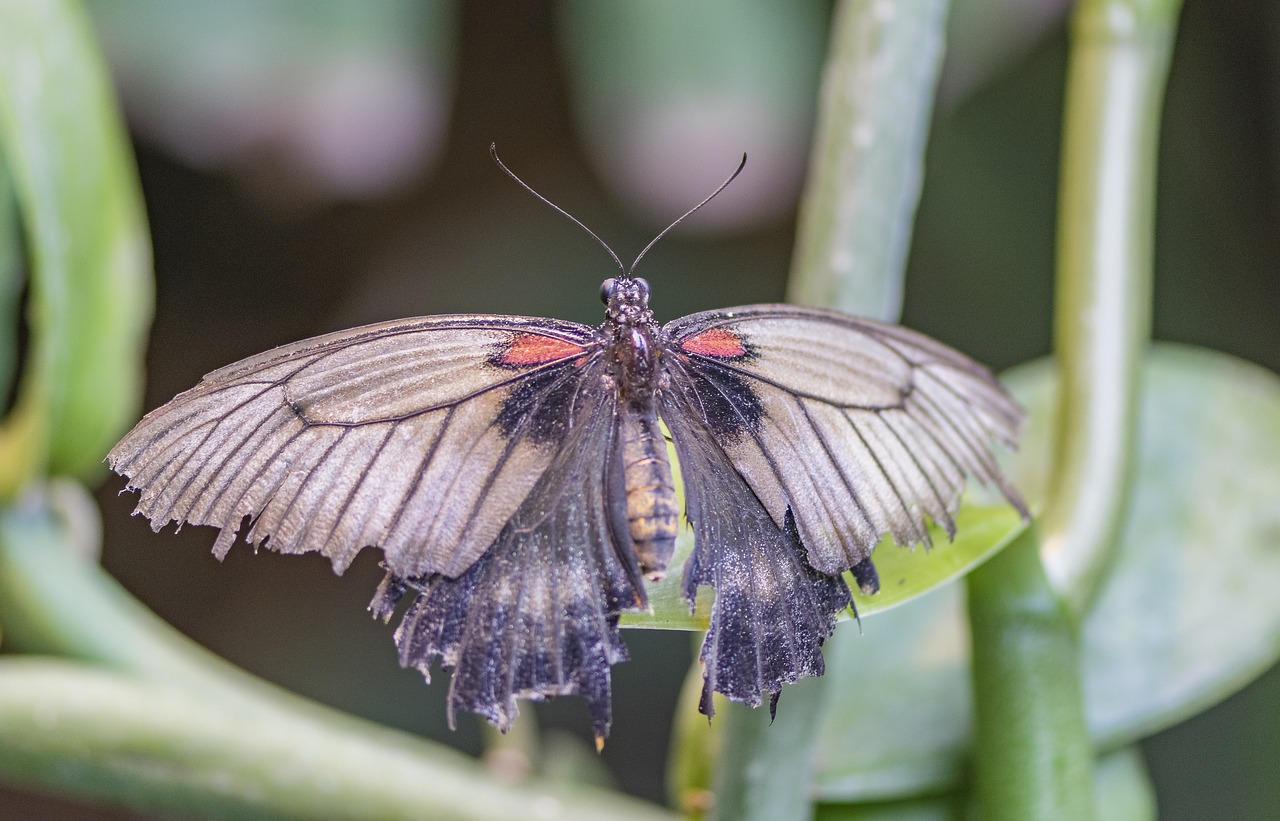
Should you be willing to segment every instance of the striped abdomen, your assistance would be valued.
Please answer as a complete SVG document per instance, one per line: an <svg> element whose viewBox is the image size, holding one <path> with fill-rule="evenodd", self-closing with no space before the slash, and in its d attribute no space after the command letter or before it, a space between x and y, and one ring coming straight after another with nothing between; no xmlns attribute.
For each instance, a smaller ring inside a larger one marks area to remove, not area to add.
<svg viewBox="0 0 1280 821"><path fill-rule="evenodd" d="M630 534L642 571L651 579L661 578L672 556L678 524L678 510L670 465L667 459L667 450L655 410L628 403L623 410L620 433L621 451L624 475L627 520Z"/></svg>

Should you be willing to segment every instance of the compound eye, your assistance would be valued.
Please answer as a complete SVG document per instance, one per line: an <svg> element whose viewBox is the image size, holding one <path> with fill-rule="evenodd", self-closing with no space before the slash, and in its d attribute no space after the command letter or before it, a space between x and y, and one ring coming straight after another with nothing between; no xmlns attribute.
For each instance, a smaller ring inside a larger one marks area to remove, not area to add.
<svg viewBox="0 0 1280 821"><path fill-rule="evenodd" d="M616 278L610 278L602 281L600 288L600 295L601 301L607 305L612 294L616 286Z"/></svg>
<svg viewBox="0 0 1280 821"><path fill-rule="evenodd" d="M650 294L650 286L647 280L643 278L637 277L635 281L639 288L644 298L647 300Z"/></svg>

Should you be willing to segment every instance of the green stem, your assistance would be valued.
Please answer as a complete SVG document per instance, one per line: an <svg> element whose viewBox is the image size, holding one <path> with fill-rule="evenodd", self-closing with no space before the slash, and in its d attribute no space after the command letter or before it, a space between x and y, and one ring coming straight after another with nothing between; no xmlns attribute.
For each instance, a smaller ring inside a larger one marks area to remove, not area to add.
<svg viewBox="0 0 1280 821"><path fill-rule="evenodd" d="M816 139L800 214L788 293L788 301L842 310L895 322L901 313L905 260L921 186L924 149L944 43L948 0L928 0L907 6L866 0L844 0L837 6L821 98Z"/></svg>
<svg viewBox="0 0 1280 821"><path fill-rule="evenodd" d="M820 104L815 146L802 206L788 294L789 300L893 320L900 314L906 250L919 194L924 145L940 66L948 2L931 0L909 13L895 5L867 0L841 0L836 9ZM789 687L780 702L778 721L771 727L768 712L731 705L721 713L722 746L715 777L715 817L741 819L792 819L812 816L810 783L817 723L830 682L826 676Z"/></svg>
<svg viewBox="0 0 1280 821"><path fill-rule="evenodd" d="M0 507L0 617L7 645L27 652L60 655L75 662L10 662L0 668L0 779L148 810L221 816L345 818L435 818L501 819L525 816L538 801L573 818L671 819L662 809L587 787L550 787L529 782L519 788L500 785L477 763L449 749L326 708L254 678L202 649L144 608L87 556L95 545L77 544L76 507L97 515L89 498L77 502L67 493L25 496L20 507Z"/></svg>
<svg viewBox="0 0 1280 821"><path fill-rule="evenodd" d="M0 662L0 772L6 780L122 805L137 810L196 817L347 819L503 819L544 817L562 819L618 819L622 821L670 821L672 816L656 807L609 791L546 784L502 785L464 756L375 726L356 732L339 724L315 721L291 711L232 711L211 703L201 693L61 661L24 659Z"/></svg>
<svg viewBox="0 0 1280 821"><path fill-rule="evenodd" d="M968 605L973 644L973 671L975 702L975 784L983 821L1079 821L1093 817L1092 778L1092 751L1083 709L1079 629L1069 609L1048 584L1039 556L1039 544L1035 529L1030 527L1019 539L968 577Z"/></svg>
<svg viewBox="0 0 1280 821"><path fill-rule="evenodd" d="M23 372L11 411L0 423L0 499L16 498L25 485L50 473L91 477L103 473L102 456L136 414L141 400L142 356L152 305L150 246L138 180L126 132L88 19L77 0L1 0L0 5L0 146L24 232L29 278L26 310L30 331Z"/></svg>
<svg viewBox="0 0 1280 821"><path fill-rule="evenodd" d="M1178 0L1082 0L1073 15L1062 156L1054 352L1059 374L1059 403L1052 478L1042 524L1045 568L1054 586L1080 614L1087 607L1108 564L1126 500L1136 421L1138 376L1150 335L1155 175L1162 98L1179 5Z"/></svg>
<svg viewBox="0 0 1280 821"><path fill-rule="evenodd" d="M736 821L751 819L769 821L812 817L813 748L818 734L818 723L823 711L827 678L810 679L788 686L779 702L777 721L773 720L767 708L753 708L727 701L717 707L717 721L722 722L720 745L720 764L714 782L714 818Z"/></svg>
<svg viewBox="0 0 1280 821"><path fill-rule="evenodd" d="M73 482L65 481L47 488L33 487L15 505L0 507L0 616L6 648L14 651L67 657L195 691L238 709L260 702L264 696L288 696L283 692L245 673L197 645L148 611L90 558L97 552L97 512L93 500Z"/></svg>
<svg viewBox="0 0 1280 821"><path fill-rule="evenodd" d="M1083 718L1078 624L1107 566L1125 502L1136 420L1138 377L1150 330L1155 165L1162 95L1179 0L1081 0L1074 13L1067 85L1059 226L1055 344L1060 390L1054 466L1040 544L1033 530L968 578L975 699L975 781L984 819L1092 818L1089 740Z"/></svg>

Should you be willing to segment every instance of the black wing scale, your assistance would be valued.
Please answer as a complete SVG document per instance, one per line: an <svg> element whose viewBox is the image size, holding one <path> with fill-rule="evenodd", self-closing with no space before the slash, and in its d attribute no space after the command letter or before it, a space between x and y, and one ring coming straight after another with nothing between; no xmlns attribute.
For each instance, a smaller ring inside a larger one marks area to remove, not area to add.
<svg viewBox="0 0 1280 821"><path fill-rule="evenodd" d="M714 691L753 706L759 705L766 694L771 697L771 709L782 686L807 676L821 676L825 668L820 647L831 634L838 613L851 605L851 595L841 576L823 574L810 567L791 518L779 526L733 467L697 410L698 395L690 383L676 383L663 410L674 441L684 480L687 516L694 530L695 548L684 571L684 594L692 607L699 585L711 585L716 591L709 628L701 653L705 681L699 709L709 716L713 714L711 695Z"/></svg>
<svg viewBox="0 0 1280 821"><path fill-rule="evenodd" d="M419 591L395 634L402 665L416 667L428 678L435 661L452 672L448 702L451 727L457 709L478 713L505 730L517 712L516 699L576 694L586 699L597 738L604 739L610 726L610 666L628 658L617 627L620 612L647 607L642 581L624 521L618 522L621 470L612 465L617 449L613 391L596 367L572 383L575 392L555 391L565 441L557 456L486 553L456 579L435 575L405 581L390 575L370 606L374 614L387 618L406 588Z"/></svg>

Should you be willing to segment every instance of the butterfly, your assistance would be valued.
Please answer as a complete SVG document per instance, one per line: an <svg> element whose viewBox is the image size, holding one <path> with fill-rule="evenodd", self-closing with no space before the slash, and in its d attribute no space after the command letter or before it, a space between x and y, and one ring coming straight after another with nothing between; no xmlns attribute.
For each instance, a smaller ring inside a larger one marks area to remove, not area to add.
<svg viewBox="0 0 1280 821"><path fill-rule="evenodd" d="M598 327L553 319L489 315L441 315L379 323L285 345L210 373L195 387L145 416L110 452L108 462L141 495L136 509L158 530L170 521L219 527L213 553L223 558L250 516L245 540L285 553L320 552L340 574L367 545L381 549L386 574L369 608L386 621L407 596L411 598L394 636L401 662L429 676L435 662L451 672L447 709L475 712L505 730L517 712L517 700L575 694L585 698L598 745L610 731L610 667L628 658L617 624L622 613L647 609L645 582L668 573L682 511L694 531L694 548L682 571L682 589L691 607L702 585L716 592L704 645L702 713L713 714L711 693L774 709L783 685L824 673L821 647L852 600L845 572L868 594L879 588L871 553L886 533L899 545L929 544L928 519L955 535L954 516L967 476L995 486L1026 517L1026 507L997 466L992 443L1015 448L1023 414L988 370L919 332L841 313L776 303L701 312L659 325L649 307L650 285L633 271L663 230L628 269L608 247L620 273L600 286L606 316ZM662 422L669 432L685 488L680 510Z"/></svg>

